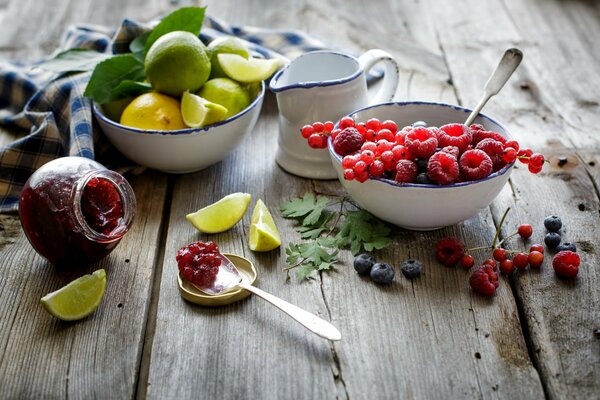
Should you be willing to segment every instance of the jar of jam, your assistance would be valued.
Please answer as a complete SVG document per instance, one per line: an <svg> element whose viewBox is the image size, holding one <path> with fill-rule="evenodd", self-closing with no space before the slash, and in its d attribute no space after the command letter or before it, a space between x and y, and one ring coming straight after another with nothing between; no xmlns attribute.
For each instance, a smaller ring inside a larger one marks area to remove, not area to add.
<svg viewBox="0 0 600 400"><path fill-rule="evenodd" d="M135 215L136 203L134 192L128 182L119 174L90 159L79 157L64 157L49 162L38 169L27 181L21 194L19 204L19 214L22 226L28 239L35 250L53 264L80 265L96 262L106 256L114 249L131 226Z"/></svg>

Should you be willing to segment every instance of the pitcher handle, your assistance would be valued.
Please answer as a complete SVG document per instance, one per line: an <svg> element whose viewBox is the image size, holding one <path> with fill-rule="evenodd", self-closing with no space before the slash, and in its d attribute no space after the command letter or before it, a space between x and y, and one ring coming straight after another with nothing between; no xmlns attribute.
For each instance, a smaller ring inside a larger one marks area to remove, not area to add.
<svg viewBox="0 0 600 400"><path fill-rule="evenodd" d="M374 65L380 62L383 62L385 69L382 85L376 94L370 99L369 103L370 105L392 101L398 87L399 79L399 67L395 59L386 51L379 49L370 49L359 57L358 61L366 76Z"/></svg>

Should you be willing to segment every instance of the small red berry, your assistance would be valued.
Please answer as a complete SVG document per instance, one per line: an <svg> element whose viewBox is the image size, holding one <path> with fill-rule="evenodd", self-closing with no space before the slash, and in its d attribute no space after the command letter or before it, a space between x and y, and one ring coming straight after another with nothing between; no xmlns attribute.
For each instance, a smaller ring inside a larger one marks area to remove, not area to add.
<svg viewBox="0 0 600 400"><path fill-rule="evenodd" d="M525 239L527 239L532 236L533 231L533 227L529 224L522 224L518 227L517 231L520 236Z"/></svg>
<svg viewBox="0 0 600 400"><path fill-rule="evenodd" d="M396 171L395 177L395 181L399 183L413 183L415 180L418 172L418 168L415 162L408 160L399 160L395 167Z"/></svg>
<svg viewBox="0 0 600 400"><path fill-rule="evenodd" d="M373 151L369 150L362 150L360 154L360 160L364 161L367 165L370 165L375 159L375 155Z"/></svg>
<svg viewBox="0 0 600 400"><path fill-rule="evenodd" d="M382 129L387 129L391 131L394 135L397 132L398 128L397 124L394 121L390 120L384 120L381 125Z"/></svg>
<svg viewBox="0 0 600 400"><path fill-rule="evenodd" d="M476 149L472 149L464 152L460 157L459 162L460 172L469 180L478 180L490 175L493 169L493 162L489 155L482 150Z"/></svg>
<svg viewBox="0 0 600 400"><path fill-rule="evenodd" d="M531 268L538 269L540 268L544 260L544 254L537 251L531 251L528 256L528 261Z"/></svg>
<svg viewBox="0 0 600 400"><path fill-rule="evenodd" d="M471 130L467 126L463 124L454 123L452 124L447 124L440 127L438 133L438 143L439 147L454 146L459 148L461 152L466 150L467 146L471 143L472 137Z"/></svg>
<svg viewBox="0 0 600 400"><path fill-rule="evenodd" d="M326 132L332 132L334 128L334 125L332 121L326 121L323 125L323 130Z"/></svg>
<svg viewBox="0 0 600 400"><path fill-rule="evenodd" d="M377 146L373 141L366 141L361 147L360 151L369 150L375 153Z"/></svg>
<svg viewBox="0 0 600 400"><path fill-rule="evenodd" d="M413 154L417 157L426 158L432 155L435 151L438 145L438 139L435 131L431 129L422 127L417 127L408 132L405 137L405 145L409 150Z"/></svg>
<svg viewBox="0 0 600 400"><path fill-rule="evenodd" d="M353 168L356 163L359 159L354 155L346 155L348 156L344 156L342 160L342 167L345 169L349 168Z"/></svg>
<svg viewBox="0 0 600 400"><path fill-rule="evenodd" d="M331 132L330 136L332 140L336 140L335 139L337 136L341 131L340 129L333 129Z"/></svg>
<svg viewBox="0 0 600 400"><path fill-rule="evenodd" d="M460 262L460 264L463 269L467 270L473 267L475 261L473 256L469 254L465 254L461 257Z"/></svg>
<svg viewBox="0 0 600 400"><path fill-rule="evenodd" d="M301 135L306 139L307 139L315 132L313 127L311 126L313 125L306 125L301 128Z"/></svg>
<svg viewBox="0 0 600 400"><path fill-rule="evenodd" d="M500 262L500 266L499 268L502 273L506 275L509 275L513 273L515 269L514 261L509 259L505 259Z"/></svg>
<svg viewBox="0 0 600 400"><path fill-rule="evenodd" d="M497 273L489 266L483 266L483 267L476 269L472 274L469 280L469 283L472 289L477 293L484 296L491 297L495 295L496 289L499 285Z"/></svg>
<svg viewBox="0 0 600 400"><path fill-rule="evenodd" d="M513 140L510 140L505 143L505 148L511 148L515 150L515 152L518 152L519 150L519 144L517 141Z"/></svg>
<svg viewBox="0 0 600 400"><path fill-rule="evenodd" d="M324 126L325 125L321 122L314 122L312 125L314 131L318 133L323 132Z"/></svg>
<svg viewBox="0 0 600 400"><path fill-rule="evenodd" d="M436 245L435 251L437 260L442 264L449 267L454 267L461 258L465 254L465 249L464 245L460 239L453 237L446 237L448 238L441 239Z"/></svg>
<svg viewBox="0 0 600 400"><path fill-rule="evenodd" d="M381 123L379 119L375 118L372 118L366 121L366 125L367 129L371 129L377 132L381 129Z"/></svg>
<svg viewBox="0 0 600 400"><path fill-rule="evenodd" d="M517 157L517 152L514 148L510 147L505 147L502 154L502 159L507 163L511 163L515 161Z"/></svg>
<svg viewBox="0 0 600 400"><path fill-rule="evenodd" d="M492 255L495 260L500 262L506 259L508 254L505 248L495 248L492 253Z"/></svg>
<svg viewBox="0 0 600 400"><path fill-rule="evenodd" d="M526 268L526 267L529 263L528 259L528 255L524 253L518 253L513 256L513 263L516 268L520 270L522 270Z"/></svg>
<svg viewBox="0 0 600 400"><path fill-rule="evenodd" d="M518 151L517 156L520 161L524 164L528 164L529 162L530 157L533 153L532 150L528 149L522 149Z"/></svg>
<svg viewBox="0 0 600 400"><path fill-rule="evenodd" d="M323 140L322 140L324 136L319 133L314 133L309 136L308 141L308 145L312 148L322 148Z"/></svg>
<svg viewBox="0 0 600 400"><path fill-rule="evenodd" d="M364 143L364 139L360 133L354 128L350 127L343 130L337 135L333 141L333 147L336 153L343 156L347 155L359 150Z"/></svg>
<svg viewBox="0 0 600 400"><path fill-rule="evenodd" d="M492 267L495 271L497 267L497 262L493 259L487 259L482 262L482 265L486 265Z"/></svg>
<svg viewBox="0 0 600 400"><path fill-rule="evenodd" d="M343 118L339 120L338 125L339 129L343 130L344 129L349 127L353 127L355 126L355 122L354 119L348 116L347 117L343 117Z"/></svg>
<svg viewBox="0 0 600 400"><path fill-rule="evenodd" d="M377 141L383 139L387 140L391 142L395 142L395 136L390 130L386 129L380 129L376 134L376 139Z"/></svg>
<svg viewBox="0 0 600 400"><path fill-rule="evenodd" d="M442 152L437 152L429 158L427 166L427 176L433 181L439 184L444 185L454 183L459 176L459 166L458 162L454 156L450 154Z"/></svg>
<svg viewBox="0 0 600 400"><path fill-rule="evenodd" d="M347 180L354 180L355 178L355 173L353 169L349 168L345 169L344 168L343 174L344 172L344 179Z"/></svg>
<svg viewBox="0 0 600 400"><path fill-rule="evenodd" d="M535 153L530 156L529 165L533 165L538 167L542 167L544 163L544 157L542 154L538 153Z"/></svg>
<svg viewBox="0 0 600 400"><path fill-rule="evenodd" d="M368 166L367 165L364 161L360 160L356 162L353 168L353 169L356 174L361 174L366 171Z"/></svg>
<svg viewBox="0 0 600 400"><path fill-rule="evenodd" d="M372 164L371 165L370 164L368 169L370 174L373 176L377 177L382 175L385 171L385 167L384 163L380 160L374 160Z"/></svg>
<svg viewBox="0 0 600 400"><path fill-rule="evenodd" d="M544 246L540 244L534 244L530 247L529 252L531 252L536 251L541 253L544 254Z"/></svg>
<svg viewBox="0 0 600 400"><path fill-rule="evenodd" d="M564 278L575 278L578 273L580 262L580 256L575 252L570 251L561 251L555 254L552 261L552 265L555 272L557 276Z"/></svg>
<svg viewBox="0 0 600 400"><path fill-rule="evenodd" d="M369 177L368 171L366 170L363 171L355 172L355 179L359 182L365 182Z"/></svg>
<svg viewBox="0 0 600 400"><path fill-rule="evenodd" d="M543 167L543 165L541 166L534 165L530 163L528 166L529 173L536 174L542 171Z"/></svg>
<svg viewBox="0 0 600 400"><path fill-rule="evenodd" d="M397 144L392 149L393 154L395 159L398 160L404 159L409 160L413 160L414 158L410 152L405 146Z"/></svg>

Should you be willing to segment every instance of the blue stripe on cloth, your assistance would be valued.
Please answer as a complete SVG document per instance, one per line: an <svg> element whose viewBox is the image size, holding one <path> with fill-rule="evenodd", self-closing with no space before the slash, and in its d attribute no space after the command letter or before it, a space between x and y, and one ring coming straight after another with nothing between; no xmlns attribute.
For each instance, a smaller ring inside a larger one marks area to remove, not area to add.
<svg viewBox="0 0 600 400"><path fill-rule="evenodd" d="M135 167L110 145L104 136L94 124L91 111L91 101L83 97L83 92L91 73L59 76L35 67L44 62L41 60L30 64L0 62L0 124L25 129L30 132L0 149L0 212L15 211L18 205L19 194L28 177L40 166L53 159L64 156L75 155L96 159L107 166L120 172L125 172ZM254 55L266 58L279 58L286 62L307 51L331 48L319 40L302 32L230 25L220 20L206 16L200 37L206 43L220 36L233 35L245 40ZM80 24L69 27L63 36L61 44L56 53L73 48L83 48L103 52L121 53L128 52L130 42L140 34L149 30L156 22L145 24L126 19L115 29L96 25Z"/></svg>

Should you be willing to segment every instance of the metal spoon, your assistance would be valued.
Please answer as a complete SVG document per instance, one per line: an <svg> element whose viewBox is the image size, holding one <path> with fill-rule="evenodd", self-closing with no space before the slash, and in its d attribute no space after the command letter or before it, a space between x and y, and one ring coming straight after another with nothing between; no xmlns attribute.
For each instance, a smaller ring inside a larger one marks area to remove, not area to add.
<svg viewBox="0 0 600 400"><path fill-rule="evenodd" d="M523 53L519 49L511 48L506 51L495 70L490 77L484 87L484 94L465 122L467 126L471 125L482 109L490 98L498 93L519 65L523 57Z"/></svg>
<svg viewBox="0 0 600 400"><path fill-rule="evenodd" d="M233 289L242 288L251 292L257 295L278 308L287 314L312 332L320 336L329 340L336 341L341 339L341 334L337 328L330 323L300 308L264 291L255 287L243 280L236 266L224 255L220 254L221 262L217 276L213 284L207 287L201 287L194 285L198 290L210 295L218 295L222 293Z"/></svg>

